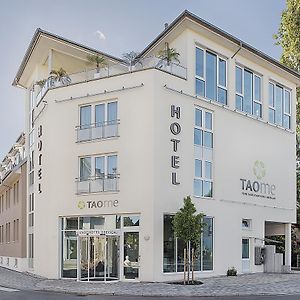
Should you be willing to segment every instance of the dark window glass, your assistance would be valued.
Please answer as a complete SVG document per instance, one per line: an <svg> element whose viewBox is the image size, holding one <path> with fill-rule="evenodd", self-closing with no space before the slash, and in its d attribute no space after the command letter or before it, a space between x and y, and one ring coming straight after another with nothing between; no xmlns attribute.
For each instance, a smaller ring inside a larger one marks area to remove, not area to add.
<svg viewBox="0 0 300 300"><path fill-rule="evenodd" d="M166 272L176 272L176 249L175 244L176 242L172 224L173 218L173 216L169 215L165 215L164 218L164 243L163 247L164 251L163 260L163 271Z"/></svg>
<svg viewBox="0 0 300 300"><path fill-rule="evenodd" d="M203 259L203 270L212 270L213 268L213 219L208 217L204 217L204 223L206 224L203 229L203 247L202 251Z"/></svg>

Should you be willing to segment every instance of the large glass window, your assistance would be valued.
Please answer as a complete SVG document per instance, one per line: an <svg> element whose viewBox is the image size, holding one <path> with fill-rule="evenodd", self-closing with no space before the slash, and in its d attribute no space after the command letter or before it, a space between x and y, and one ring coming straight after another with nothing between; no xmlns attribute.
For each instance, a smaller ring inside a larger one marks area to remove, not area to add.
<svg viewBox="0 0 300 300"><path fill-rule="evenodd" d="M269 122L283 127L291 130L291 91L277 84L269 82Z"/></svg>
<svg viewBox="0 0 300 300"><path fill-rule="evenodd" d="M80 179L83 180L88 180L91 175L91 157L82 157L84 158L80 158Z"/></svg>
<svg viewBox="0 0 300 300"><path fill-rule="evenodd" d="M218 55L206 50L196 47L196 95L202 96L208 98L206 99L217 101L223 104L227 104L227 63L225 59L218 56Z"/></svg>
<svg viewBox="0 0 300 300"><path fill-rule="evenodd" d="M172 215L164 215L163 226L164 226L163 231L164 235L163 238L164 242L163 247L163 272L168 273L179 272L183 272L184 260L183 253L186 246L182 240L176 238L172 224L174 216ZM209 217L204 217L203 220L204 225L202 233L199 242L195 245L191 245L194 249L195 253L194 262L194 270L196 271L213 270L213 218Z"/></svg>
<svg viewBox="0 0 300 300"><path fill-rule="evenodd" d="M236 80L236 109L244 112L248 114L251 114L257 117L262 118L262 96L261 98L262 93L261 88L262 90L262 80L260 75L256 74L251 71L239 66L236 66L236 72L235 70Z"/></svg>
<svg viewBox="0 0 300 300"><path fill-rule="evenodd" d="M81 106L80 109L80 128L86 128L90 126L91 124L91 105L87 105L89 106Z"/></svg>
<svg viewBox="0 0 300 300"><path fill-rule="evenodd" d="M212 198L213 184L212 161L213 135L213 116L211 112L199 108L195 108L195 119L194 138L195 152L198 156L195 159L194 186L194 196L199 197L205 197Z"/></svg>

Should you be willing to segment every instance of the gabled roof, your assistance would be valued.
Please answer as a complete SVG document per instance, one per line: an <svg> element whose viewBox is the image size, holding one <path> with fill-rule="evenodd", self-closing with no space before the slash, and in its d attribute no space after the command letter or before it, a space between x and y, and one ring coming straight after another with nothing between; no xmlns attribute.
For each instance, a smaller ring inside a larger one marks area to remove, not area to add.
<svg viewBox="0 0 300 300"><path fill-rule="evenodd" d="M123 63L123 60L121 59L97 50L93 48L89 47L73 41L60 36L41 29L37 28L24 56L24 57L18 70L14 80L12 84L13 85L15 86L19 84L19 81L30 58L34 49L38 42L41 36L43 36L51 38L70 45L92 53L96 55L99 55L104 56L113 61L117 63Z"/></svg>
<svg viewBox="0 0 300 300"><path fill-rule="evenodd" d="M300 80L300 74L294 70L282 64L277 60L257 49L248 44L241 40L226 32L214 25L206 21L185 9L169 26L166 27L164 31L155 38L140 54L140 56L146 56L149 51L163 40L171 31L175 29L175 27L185 19L189 19L215 33L225 38L240 47L245 49L249 51L272 64L280 68L296 77Z"/></svg>

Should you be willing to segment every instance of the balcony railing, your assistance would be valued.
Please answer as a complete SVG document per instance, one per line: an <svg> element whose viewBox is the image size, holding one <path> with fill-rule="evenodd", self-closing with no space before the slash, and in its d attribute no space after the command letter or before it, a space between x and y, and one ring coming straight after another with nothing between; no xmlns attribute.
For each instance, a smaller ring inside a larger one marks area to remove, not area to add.
<svg viewBox="0 0 300 300"><path fill-rule="evenodd" d="M61 82L56 82L53 76L47 79L43 87L42 86L36 95L36 103L38 104L42 99L45 94L49 89L60 86L64 86L73 83L78 83L100 78L106 78L112 76L133 72L141 70L150 69L156 69L164 71L168 73L179 77L185 79L187 78L187 68L175 63L169 63L154 56L141 58L135 65L130 66L123 63L114 64L103 68L98 69L87 70L77 73L69 74L69 78L62 78Z"/></svg>
<svg viewBox="0 0 300 300"><path fill-rule="evenodd" d="M110 175L96 176L85 178L80 178L76 179L77 189L77 194L97 193L102 192L115 192L119 190L119 174L108 174Z"/></svg>
<svg viewBox="0 0 300 300"><path fill-rule="evenodd" d="M119 120L115 120L113 121L107 121L99 123L96 123L88 125L84 125L76 126L77 138L77 142L91 141L92 140L109 138L118 136L118 132Z"/></svg>

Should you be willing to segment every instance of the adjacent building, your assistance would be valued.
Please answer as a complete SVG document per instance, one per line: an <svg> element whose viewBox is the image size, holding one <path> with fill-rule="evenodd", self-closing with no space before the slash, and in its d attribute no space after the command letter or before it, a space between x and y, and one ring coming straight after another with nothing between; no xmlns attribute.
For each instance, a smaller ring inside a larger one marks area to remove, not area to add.
<svg viewBox="0 0 300 300"><path fill-rule="evenodd" d="M26 89L26 150L28 154L27 183L27 246L28 271L51 278L73 278L79 280L118 280L169 281L183 278L183 243L175 237L172 227L172 218L182 205L184 196L191 195L198 212L204 212L206 225L199 241L195 261L196 277L223 275L232 265L241 273L265 271L260 257L267 237L285 233L285 270L290 268L291 223L296 221L295 154L296 88L299 84L300 75L258 50L189 12L185 11L148 45L134 61L128 62L40 29L35 33L16 76L13 85ZM159 52L173 48L178 52L180 63L157 57ZM105 57L105 65L91 65L88 59L89 55ZM50 74L52 70L60 70L59 74Z"/></svg>
<svg viewBox="0 0 300 300"><path fill-rule="evenodd" d="M18 138L15 143L0 164L0 266L23 271L27 270L26 240L26 211L27 165L25 150L25 135L23 132Z"/></svg>

